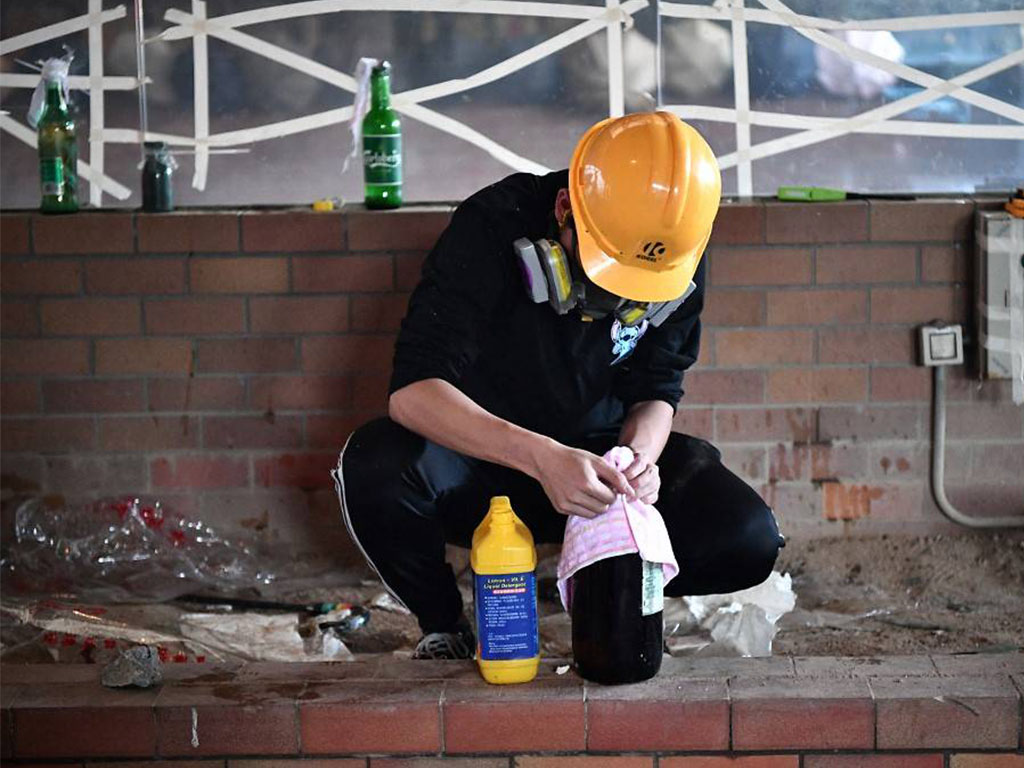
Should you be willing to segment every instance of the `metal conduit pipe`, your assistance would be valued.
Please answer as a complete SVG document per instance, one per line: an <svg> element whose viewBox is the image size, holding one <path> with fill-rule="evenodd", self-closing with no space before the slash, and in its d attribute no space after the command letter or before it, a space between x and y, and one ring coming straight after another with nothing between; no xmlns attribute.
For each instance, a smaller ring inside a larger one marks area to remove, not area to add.
<svg viewBox="0 0 1024 768"><path fill-rule="evenodd" d="M931 490L937 505L944 515L956 523L973 528L1019 527L1024 526L1024 515L1001 517L976 517L963 514L952 505L946 495L944 487L944 465L946 418L945 401L945 374L947 366L937 364L934 368L933 389L932 448L931 477Z"/></svg>

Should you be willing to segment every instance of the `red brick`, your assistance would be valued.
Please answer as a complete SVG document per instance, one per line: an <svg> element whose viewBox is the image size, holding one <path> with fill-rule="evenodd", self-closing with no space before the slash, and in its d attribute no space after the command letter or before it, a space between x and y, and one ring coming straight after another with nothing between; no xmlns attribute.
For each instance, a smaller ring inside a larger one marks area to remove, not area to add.
<svg viewBox="0 0 1024 768"><path fill-rule="evenodd" d="M857 680L819 680L808 678L794 679L778 678L739 678L728 681L732 706L733 750L781 749L871 749L874 745L874 707L867 684Z"/></svg>
<svg viewBox="0 0 1024 768"><path fill-rule="evenodd" d="M153 459L150 468L152 488L223 488L249 486L249 468L247 458L204 456L182 456Z"/></svg>
<svg viewBox="0 0 1024 768"><path fill-rule="evenodd" d="M44 334L57 335L135 335L141 331L141 317L139 301L135 299L54 299L41 301L42 326Z"/></svg>
<svg viewBox="0 0 1024 768"><path fill-rule="evenodd" d="M15 261L5 258L0 261L0 288L4 295L11 294L76 294L80 292L82 267L77 261L50 259L51 260L37 259L29 261Z"/></svg>
<svg viewBox="0 0 1024 768"><path fill-rule="evenodd" d="M235 252L239 250L239 230L238 213L212 213L193 211L156 214L138 213L136 219L140 253L192 253Z"/></svg>
<svg viewBox="0 0 1024 768"><path fill-rule="evenodd" d="M388 401L388 394L390 373L379 373L377 374L360 375L352 378L352 407L357 410L370 410L386 412Z"/></svg>
<svg viewBox="0 0 1024 768"><path fill-rule="evenodd" d="M818 248L816 259L816 282L820 284L837 283L877 283L914 282L916 278L916 248L912 246L840 246Z"/></svg>
<svg viewBox="0 0 1024 768"><path fill-rule="evenodd" d="M99 419L100 441L100 449L110 451L143 452L194 448L198 446L198 419L186 417L168 417L146 416L145 417L103 418Z"/></svg>
<svg viewBox="0 0 1024 768"><path fill-rule="evenodd" d="M822 440L840 440L845 439L870 440L917 439L922 436L923 408L916 406L890 406L873 405L869 406L824 406L820 409L818 423L819 435Z"/></svg>
<svg viewBox="0 0 1024 768"><path fill-rule="evenodd" d="M394 351L394 336L383 334L366 334L335 337L315 337L302 339L302 369L307 372L329 372L362 373L368 371L383 371L390 370Z"/></svg>
<svg viewBox="0 0 1024 768"><path fill-rule="evenodd" d="M423 262L426 256L423 252L415 253L397 254L395 258L396 264L396 289L400 291L411 291L419 283L421 275Z"/></svg>
<svg viewBox="0 0 1024 768"><path fill-rule="evenodd" d="M295 341L290 338L241 338L230 340L199 340L198 370L202 372L270 372L295 370Z"/></svg>
<svg viewBox="0 0 1024 768"><path fill-rule="evenodd" d="M327 453L316 453L286 454L254 459L254 481L257 486L268 487L277 486L292 487L307 490L334 486L329 472L337 466L338 452ZM341 443L336 446L340 449Z"/></svg>
<svg viewBox="0 0 1024 768"><path fill-rule="evenodd" d="M514 758L516 768L653 768L653 757L627 756L612 756L608 755L594 756L581 755L567 756L537 756L523 755Z"/></svg>
<svg viewBox="0 0 1024 768"><path fill-rule="evenodd" d="M146 331L150 334L170 334L193 335L238 333L245 331L245 315L244 298L182 298L172 299L149 300L145 304Z"/></svg>
<svg viewBox="0 0 1024 768"><path fill-rule="evenodd" d="M733 202L723 201L715 219L710 242L711 246L741 244L756 244L764 242L764 205L760 201L744 202Z"/></svg>
<svg viewBox="0 0 1024 768"><path fill-rule="evenodd" d="M712 408L697 408L681 406L677 411L672 422L672 431L678 432L708 440L714 440L715 436L714 432L715 426Z"/></svg>
<svg viewBox="0 0 1024 768"><path fill-rule="evenodd" d="M774 510L779 518L781 528L789 538L813 539L817 537L835 535L834 524L825 520L822 514L822 493L819 487L805 482L768 482L756 487L766 504Z"/></svg>
<svg viewBox="0 0 1024 768"><path fill-rule="evenodd" d="M442 688L440 683L365 683L349 681L343 684L325 683L310 683L307 693L316 693L317 697L303 702L299 712L303 754L344 753L438 753L441 749L439 704ZM452 745L448 741L445 751L452 751Z"/></svg>
<svg viewBox="0 0 1024 768"><path fill-rule="evenodd" d="M235 755L297 755L299 748L296 720L297 699L302 689L302 683L280 683L265 685L224 684L213 686L199 685L164 687L158 696L154 712L158 731L158 748L160 756Z"/></svg>
<svg viewBox="0 0 1024 768"><path fill-rule="evenodd" d="M937 752L931 754L898 754L894 755L864 754L842 755L804 755L804 768L943 768L943 754Z"/></svg>
<svg viewBox="0 0 1024 768"><path fill-rule="evenodd" d="M813 368L786 368L767 371L767 398L769 402L788 403L815 402L859 402L867 400L868 384L868 370L864 368L824 367Z"/></svg>
<svg viewBox="0 0 1024 768"><path fill-rule="evenodd" d="M451 209L439 207L430 210L401 210L389 212L373 211L354 211L348 214L348 248L353 251L406 250L430 250L449 222Z"/></svg>
<svg viewBox="0 0 1024 768"><path fill-rule="evenodd" d="M26 379L24 380L9 380L0 382L0 408L4 415L34 413L40 411L40 389L38 379Z"/></svg>
<svg viewBox="0 0 1024 768"><path fill-rule="evenodd" d="M732 403L760 403L764 401L765 383L765 375L764 371L747 370L697 369L686 372L683 383L684 401L688 404L705 403L709 404Z"/></svg>
<svg viewBox="0 0 1024 768"><path fill-rule="evenodd" d="M877 241L887 240L896 241L945 241L966 240L970 237L974 210L973 200L920 199L915 201L891 201L877 200L871 201L871 239Z"/></svg>
<svg viewBox="0 0 1024 768"><path fill-rule="evenodd" d="M302 333L347 331L349 327L349 299L344 296L326 296L322 297L290 297L256 298L250 299L250 320L252 332L260 333Z"/></svg>
<svg viewBox="0 0 1024 768"><path fill-rule="evenodd" d="M69 375L85 374L89 372L89 351L88 342L83 340L39 340L3 340L2 345L3 376L10 376L26 374Z"/></svg>
<svg viewBox="0 0 1024 768"><path fill-rule="evenodd" d="M56 456L47 459L48 475L47 490L52 493L64 494L72 497L93 496L101 494L108 495L115 491L120 494L144 493L147 489L146 459L141 455L105 456L80 455Z"/></svg>
<svg viewBox="0 0 1024 768"><path fill-rule="evenodd" d="M733 445L719 445L723 464L735 473L748 481L765 479L765 449L759 446Z"/></svg>
<svg viewBox="0 0 1024 768"><path fill-rule="evenodd" d="M969 753L950 754L949 768L1024 768L1024 754Z"/></svg>
<svg viewBox="0 0 1024 768"><path fill-rule="evenodd" d="M310 410L317 411L346 409L352 404L352 381L347 377L287 376L262 376L251 379L249 403L252 407L271 412L295 410Z"/></svg>
<svg viewBox="0 0 1024 768"><path fill-rule="evenodd" d="M715 354L716 364L721 367L743 367L797 363L811 363L814 357L814 332L810 330L730 330L720 329L715 335Z"/></svg>
<svg viewBox="0 0 1024 768"><path fill-rule="evenodd" d="M821 480L838 477L863 477L867 471L867 459L868 451L866 446L845 444L813 443L815 444L778 444L769 450L769 480L794 481L804 480L808 481Z"/></svg>
<svg viewBox="0 0 1024 768"><path fill-rule="evenodd" d="M235 377L189 377L168 379L149 379L148 384L148 396L149 410L158 412L163 411L172 411L177 412L242 410L245 406L245 384L242 379Z"/></svg>
<svg viewBox="0 0 1024 768"><path fill-rule="evenodd" d="M13 741L14 737L13 722L13 712L8 708L4 707L0 712L0 758L7 760L13 757Z"/></svg>
<svg viewBox="0 0 1024 768"><path fill-rule="evenodd" d="M1017 483L1024 475L1024 442L1018 441L1013 443L1001 444L984 444L978 443L973 446L973 456L971 473L972 479L984 481L993 481L1008 480Z"/></svg>
<svg viewBox="0 0 1024 768"><path fill-rule="evenodd" d="M302 445L302 417L276 416L266 416L204 417L203 432L204 447L212 449L245 449L296 448Z"/></svg>
<svg viewBox="0 0 1024 768"><path fill-rule="evenodd" d="M345 221L351 217L332 212L327 213L304 211L274 212L265 211L256 211L243 214L241 218L243 250L250 252L269 252L292 253L315 251L338 251L344 247Z"/></svg>
<svg viewBox="0 0 1024 768"><path fill-rule="evenodd" d="M969 652L952 654L936 653L930 657L939 675L948 677L981 676L1001 676L1018 674L1024 674L1024 654L1014 651L1001 651L1003 652L980 653Z"/></svg>
<svg viewBox="0 0 1024 768"><path fill-rule="evenodd" d="M757 755L732 757L726 756L703 755L697 756L659 757L659 766L666 768L799 768L799 755Z"/></svg>
<svg viewBox="0 0 1024 768"><path fill-rule="evenodd" d="M765 322L765 292L756 290L740 290L716 289L708 294L705 299L705 307L701 315L702 323L711 326L763 326Z"/></svg>
<svg viewBox="0 0 1024 768"><path fill-rule="evenodd" d="M37 303L33 301L23 301L6 298L0 304L0 332L5 337L22 337L27 336L31 337L38 336L40 332Z"/></svg>
<svg viewBox="0 0 1024 768"><path fill-rule="evenodd" d="M1019 695L1007 677L908 678L883 677L870 679L870 684L877 706L877 745L879 749L1000 748L1015 749L1018 745Z"/></svg>
<svg viewBox="0 0 1024 768"><path fill-rule="evenodd" d="M185 259L176 258L133 257L116 259L89 259L85 265L86 289L89 294L127 294L138 295L161 294L179 294L185 292Z"/></svg>
<svg viewBox="0 0 1024 768"><path fill-rule="evenodd" d="M228 757L228 768L366 768L366 758L341 758L309 759L305 758L293 759L289 758L275 759L235 759ZM381 765L394 763L397 767L405 764L400 758L393 761L385 759L374 758L374 768ZM420 768L414 757L407 768ZM176 760L173 766L161 766L161 768L175 768L181 764ZM118 768L117 766L109 765L100 768ZM222 768L219 760L216 768ZM186 763L182 768L191 768ZM148 768L141 765L135 768ZM464 768L475 768L471 765ZM508 768L503 763L502 768Z"/></svg>
<svg viewBox="0 0 1024 768"><path fill-rule="evenodd" d="M333 449L340 450L353 431L373 418L385 414L378 412L354 411L346 414L326 416L308 415L306 421L306 442L308 447L315 449Z"/></svg>
<svg viewBox="0 0 1024 768"><path fill-rule="evenodd" d="M802 290L798 291L770 291L767 295L767 321L769 325L811 325L864 323L867 319L867 294L861 290Z"/></svg>
<svg viewBox="0 0 1024 768"><path fill-rule="evenodd" d="M951 404L947 406L947 436L952 439L961 438L981 438L985 439L1006 438L1021 438L1024 434L1024 409L1007 402L1003 403L981 402L966 404Z"/></svg>
<svg viewBox="0 0 1024 768"><path fill-rule="evenodd" d="M874 476L889 478L918 478L922 480L927 479L930 466L930 454L929 445L922 443L903 444L881 443L872 446L869 468ZM946 451L946 480L966 480L970 469L970 445L948 445Z"/></svg>
<svg viewBox="0 0 1024 768"><path fill-rule="evenodd" d="M937 672L928 655L900 655L898 656L826 656L794 657L794 665L798 676L817 677L854 677L865 678L896 675L924 676L934 676Z"/></svg>
<svg viewBox="0 0 1024 768"><path fill-rule="evenodd" d="M516 690L510 687L481 688L478 683L462 686L452 683L446 690L444 703L444 740L446 753L499 752L582 751L585 747L585 718L582 686L577 681L569 680L561 684L534 681L527 689Z"/></svg>
<svg viewBox="0 0 1024 768"><path fill-rule="evenodd" d="M398 331L401 321L405 317L409 298L408 294L390 294L371 296L353 296L352 301L352 326L354 331Z"/></svg>
<svg viewBox="0 0 1024 768"><path fill-rule="evenodd" d="M846 521L869 517L872 512L872 503L881 500L885 492L882 487L866 484L843 483L836 481L827 481L822 483L824 515L825 519Z"/></svg>
<svg viewBox="0 0 1024 768"><path fill-rule="evenodd" d="M90 211L67 216L35 216L33 220L33 237L36 254L77 254L132 253L134 249L134 237L131 213L111 213Z"/></svg>
<svg viewBox="0 0 1024 768"><path fill-rule="evenodd" d="M94 683L60 684L27 686L19 697L15 713L14 755L18 758L77 758L107 756L151 758L155 753L157 739L151 706L157 694L152 690L105 689Z"/></svg>
<svg viewBox="0 0 1024 768"><path fill-rule="evenodd" d="M587 749L593 751L621 752L675 750L727 750L729 746L729 703L724 681L679 680L667 677L624 688L593 687L587 691Z"/></svg>
<svg viewBox="0 0 1024 768"><path fill-rule="evenodd" d="M871 293L871 319L873 323L912 323L917 324L939 319L949 322L964 322L968 316L965 295L962 285L936 288L872 288Z"/></svg>
<svg viewBox="0 0 1024 768"><path fill-rule="evenodd" d="M841 242L864 240L868 239L868 204L862 201L846 201L834 203L801 203L769 202L765 204L766 218L766 238L768 243Z"/></svg>
<svg viewBox="0 0 1024 768"><path fill-rule="evenodd" d="M28 254L30 250L30 227L31 217L26 214L3 213L0 217L0 252L4 257L16 254Z"/></svg>
<svg viewBox="0 0 1024 768"><path fill-rule="evenodd" d="M732 285L756 286L790 284L806 284L811 282L811 253L810 249L778 248L717 248L708 256L711 284L715 286Z"/></svg>
<svg viewBox="0 0 1024 768"><path fill-rule="evenodd" d="M715 412L716 439L723 442L765 442L777 440L800 442L813 442L815 439L817 410L812 408L717 408Z"/></svg>
<svg viewBox="0 0 1024 768"><path fill-rule="evenodd" d="M251 257L239 257L233 256L217 258L194 258L189 261L190 288L193 293L283 293L288 291L288 266L286 258Z"/></svg>
<svg viewBox="0 0 1024 768"><path fill-rule="evenodd" d="M375 256L344 256L307 257L293 257L293 269L294 289L296 293L310 293L361 291L392 291L394 284L394 263L391 255Z"/></svg>
<svg viewBox="0 0 1024 768"><path fill-rule="evenodd" d="M132 412L144 410L143 381L139 379L119 379L107 380L77 379L75 380L52 380L43 382L43 394L46 411L50 413L89 413Z"/></svg>
<svg viewBox="0 0 1024 768"><path fill-rule="evenodd" d="M966 282L970 277L969 258L966 249L960 245L937 245L921 246L921 276L922 282L938 282L949 283Z"/></svg>
<svg viewBox="0 0 1024 768"><path fill-rule="evenodd" d="M872 368L870 373L871 391L871 399L875 401L899 402L904 401L925 401L929 399L932 388L932 370L923 367L905 368L897 368Z"/></svg>
<svg viewBox="0 0 1024 768"><path fill-rule="evenodd" d="M819 344L818 362L823 363L894 363L911 364L915 361L914 350L915 329L898 329L863 327L851 327L818 330Z"/></svg>
<svg viewBox="0 0 1024 768"><path fill-rule="evenodd" d="M95 341L96 353L96 374L123 374L127 373L140 374L189 374L192 370L192 353L191 342L186 339L141 338L121 340L99 340Z"/></svg>

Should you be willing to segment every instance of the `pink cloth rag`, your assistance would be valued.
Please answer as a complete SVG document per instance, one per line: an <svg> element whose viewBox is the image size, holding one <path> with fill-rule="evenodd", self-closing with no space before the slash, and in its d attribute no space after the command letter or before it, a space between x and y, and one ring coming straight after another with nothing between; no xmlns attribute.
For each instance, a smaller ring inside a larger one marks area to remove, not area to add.
<svg viewBox="0 0 1024 768"><path fill-rule="evenodd" d="M565 531L563 545L557 571L557 584L563 606L569 612L571 605L570 580L577 571L595 562L620 555L637 552L644 561L662 564L664 584L668 583L679 571L665 524L659 512L652 506L619 494L606 512L590 519L570 514ZM620 446L611 449L603 458L611 466L621 471L625 470L633 461L633 453L629 448Z"/></svg>

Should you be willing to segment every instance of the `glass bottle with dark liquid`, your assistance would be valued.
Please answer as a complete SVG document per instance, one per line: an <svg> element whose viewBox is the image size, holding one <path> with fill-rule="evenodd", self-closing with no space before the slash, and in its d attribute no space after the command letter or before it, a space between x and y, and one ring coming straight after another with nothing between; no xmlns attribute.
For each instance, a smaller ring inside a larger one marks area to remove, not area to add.
<svg viewBox="0 0 1024 768"><path fill-rule="evenodd" d="M597 561L577 572L572 579L572 597L571 604L573 653L580 675L590 681L606 684L618 684L642 681L655 676L660 668L663 651L663 577L661 564L643 561L639 554L631 553Z"/></svg>

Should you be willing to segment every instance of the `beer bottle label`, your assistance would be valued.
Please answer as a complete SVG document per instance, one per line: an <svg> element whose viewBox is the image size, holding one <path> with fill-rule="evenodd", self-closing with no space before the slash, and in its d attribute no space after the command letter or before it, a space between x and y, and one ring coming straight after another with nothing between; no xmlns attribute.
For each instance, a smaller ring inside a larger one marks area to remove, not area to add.
<svg viewBox="0 0 1024 768"><path fill-rule="evenodd" d="M646 616L658 613L663 610L664 603L663 584L663 567L661 563L642 561L642 615Z"/></svg>
<svg viewBox="0 0 1024 768"><path fill-rule="evenodd" d="M385 135L363 135L364 180L366 184L385 185L401 185L402 174L401 134Z"/></svg>
<svg viewBox="0 0 1024 768"><path fill-rule="evenodd" d="M49 157L40 159L40 170L42 189L42 195L60 195L65 179L62 157Z"/></svg>
<svg viewBox="0 0 1024 768"><path fill-rule="evenodd" d="M507 660L532 658L538 655L539 647L536 587L535 574L531 572L497 575L487 575L475 574L475 605L480 653L479 658L485 660Z"/></svg>

